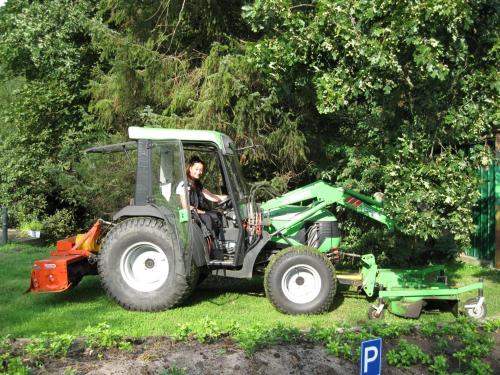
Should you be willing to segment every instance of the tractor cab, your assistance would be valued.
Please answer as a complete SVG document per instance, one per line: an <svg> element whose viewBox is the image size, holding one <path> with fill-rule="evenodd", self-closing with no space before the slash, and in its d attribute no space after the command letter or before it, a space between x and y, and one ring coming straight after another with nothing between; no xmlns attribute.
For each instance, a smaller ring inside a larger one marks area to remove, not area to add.
<svg viewBox="0 0 500 375"><path fill-rule="evenodd" d="M131 203L114 214L113 223L134 217L153 217L163 220L170 220L178 234L180 248L186 267L193 261L197 267L208 266L233 269L242 265L244 255L250 243L255 242L255 233L251 229L249 223L249 214L258 210L249 208L249 189L242 173L235 145L228 136L214 131L130 127L129 138L134 141L125 144L105 146L89 149L88 152L123 151L136 148L137 157L136 170L135 193ZM229 196L225 201L217 203L205 201L205 209L218 213L220 226L217 238L207 229L194 210L188 209L191 205L186 173L186 163L192 156L197 156L205 162L205 170L201 179L204 186L211 192Z"/></svg>

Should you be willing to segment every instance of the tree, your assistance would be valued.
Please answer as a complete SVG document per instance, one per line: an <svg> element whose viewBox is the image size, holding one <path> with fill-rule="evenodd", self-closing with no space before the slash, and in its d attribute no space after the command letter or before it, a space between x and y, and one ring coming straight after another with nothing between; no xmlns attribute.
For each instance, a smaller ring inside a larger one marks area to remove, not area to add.
<svg viewBox="0 0 500 375"><path fill-rule="evenodd" d="M9 207L16 221L45 220L47 225L60 226L53 233L67 225L73 226L83 215L85 203L80 200L78 189L80 183L77 175L72 173L74 163L79 157L81 143L94 137L94 126L84 121L89 98L85 93L85 87L98 56L91 46L85 22L94 11L89 2L58 0L47 3L43 2L11 1L0 11L0 54L2 58L0 65L4 88L16 83L15 90L0 99L7 105L2 106L2 143L0 147L0 163L2 170L0 181L0 203Z"/></svg>
<svg viewBox="0 0 500 375"><path fill-rule="evenodd" d="M490 163L492 154L487 145L498 125L498 14L490 1L445 1L425 0L402 2L396 0L356 1L316 1L306 2L258 0L244 9L251 28L262 36L251 48L249 57L258 70L264 72L266 83L282 102L288 104L305 118L313 118L313 122L300 122L299 128L325 153L323 159L334 165L328 166L317 157L315 172L336 183L367 192L384 191L386 198L385 209L398 223L403 232L425 239L437 239L449 233L462 248L467 246L473 229L471 210L478 197L477 168ZM296 97L302 97L302 103L297 103ZM308 136L320 133L321 137Z"/></svg>
<svg viewBox="0 0 500 375"><path fill-rule="evenodd" d="M94 43L108 64L96 74L91 84L92 100L90 110L102 124L111 131L125 133L127 127L132 125L160 127L175 127L218 130L229 134L242 147L251 141L262 146L256 150L244 152L241 159L247 166L247 173L257 179L275 179L275 183L284 188L291 172L305 163L305 138L298 129L296 119L260 81L260 73L245 57L246 41L253 37L241 16L241 5L245 2L211 2L157 1L146 5L120 1L111 1L101 9L104 15L109 15L106 26L97 23L93 31Z"/></svg>

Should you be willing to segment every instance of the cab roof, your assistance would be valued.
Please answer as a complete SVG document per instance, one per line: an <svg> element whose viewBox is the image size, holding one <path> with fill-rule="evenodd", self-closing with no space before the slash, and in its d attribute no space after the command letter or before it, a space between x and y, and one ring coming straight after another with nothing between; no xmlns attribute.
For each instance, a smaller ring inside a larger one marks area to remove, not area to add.
<svg viewBox="0 0 500 375"><path fill-rule="evenodd" d="M129 127L128 131L130 139L165 140L178 140L184 142L208 142L216 144L221 149L224 154L230 154L234 152L229 145L234 142L225 134L216 131L202 130L180 129L157 128L137 127Z"/></svg>

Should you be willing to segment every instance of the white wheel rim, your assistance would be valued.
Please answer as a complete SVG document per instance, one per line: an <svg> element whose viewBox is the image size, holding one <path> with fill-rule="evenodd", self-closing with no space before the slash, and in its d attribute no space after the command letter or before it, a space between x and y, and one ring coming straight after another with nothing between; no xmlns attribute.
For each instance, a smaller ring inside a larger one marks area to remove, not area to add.
<svg viewBox="0 0 500 375"><path fill-rule="evenodd" d="M120 268L121 274L126 283L132 288L141 292L150 292L156 290L162 286L168 277L169 271L169 263L166 255L160 247L150 242L139 242L126 249L121 258L120 263Z"/></svg>
<svg viewBox="0 0 500 375"><path fill-rule="evenodd" d="M299 264L288 269L285 273L282 279L282 291L287 299L294 303L301 304L305 304L314 300L319 294L321 290L321 277L315 268L305 264Z"/></svg>
<svg viewBox="0 0 500 375"><path fill-rule="evenodd" d="M473 308L471 308L467 309L469 317L476 318L476 319L481 317L483 313L483 307L478 307L480 308L475 307Z"/></svg>

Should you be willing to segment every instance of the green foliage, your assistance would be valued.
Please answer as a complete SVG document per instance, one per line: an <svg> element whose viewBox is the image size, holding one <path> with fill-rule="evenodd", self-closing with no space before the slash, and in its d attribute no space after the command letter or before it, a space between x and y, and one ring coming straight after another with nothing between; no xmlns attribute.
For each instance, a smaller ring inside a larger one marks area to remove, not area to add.
<svg viewBox="0 0 500 375"><path fill-rule="evenodd" d="M491 332L489 333L498 332L496 331L500 330L500 319L498 318L494 319L489 319L485 320L484 325L483 327L486 332Z"/></svg>
<svg viewBox="0 0 500 375"><path fill-rule="evenodd" d="M20 358L14 357L11 353L12 350L11 345L12 340L10 335L0 336L0 374L8 374L6 375L14 374L20 373L27 374L27 371L23 372L23 367Z"/></svg>
<svg viewBox="0 0 500 375"><path fill-rule="evenodd" d="M332 340L326 345L328 352L334 356L339 357L346 359L353 360L353 356L352 349L350 344L346 342L342 342L339 340Z"/></svg>
<svg viewBox="0 0 500 375"><path fill-rule="evenodd" d="M44 234L44 238L55 240L63 238L69 234L67 233L75 233L75 225L76 221L74 216L74 212L66 208L62 208L54 212L54 214L45 218L43 222Z"/></svg>
<svg viewBox="0 0 500 375"><path fill-rule="evenodd" d="M9 132L2 131L2 141L0 145L0 163L2 170L0 181L0 204L8 206L15 222L25 222L33 220L54 222L62 218L57 212L64 208L74 213L81 211L84 206L75 192L65 188L67 181L76 186L79 177L74 174L73 164L79 157L79 146L96 136L92 134L95 125L85 122L85 110L88 97L83 91L89 79L92 66L97 57L91 46L85 22L94 11L90 2L59 0L47 3L39 1L29 2L12 0L0 12L0 53L2 57L0 64L0 86L15 89L8 96L1 97L0 114L3 123L8 124ZM50 220L53 214L59 215Z"/></svg>
<svg viewBox="0 0 500 375"><path fill-rule="evenodd" d="M416 345L409 343L405 340L401 339L397 347L388 351L386 355L387 361L389 365L399 367L408 368L416 364L428 364L432 363L429 355L425 353Z"/></svg>
<svg viewBox="0 0 500 375"><path fill-rule="evenodd" d="M309 332L309 337L313 340L311 341L319 343L326 342L331 338L331 337L335 335L337 331L337 327L326 327L315 324L311 328Z"/></svg>
<svg viewBox="0 0 500 375"><path fill-rule="evenodd" d="M104 349L117 348L121 350L131 350L132 344L128 341L124 340L122 336L112 330L110 326L106 323L100 323L96 326L89 326L85 329L83 333L86 338L86 346L93 350L100 350Z"/></svg>
<svg viewBox="0 0 500 375"><path fill-rule="evenodd" d="M36 220L31 220L31 221L23 223L20 224L19 228L24 234L28 234L26 233L31 230L37 231L41 231L43 228L43 224Z"/></svg>
<svg viewBox="0 0 500 375"><path fill-rule="evenodd" d="M486 363L480 359L476 358L473 358L470 363L470 369L468 372L469 374L480 375L488 375L493 374L493 371L491 367L488 363Z"/></svg>
<svg viewBox="0 0 500 375"><path fill-rule="evenodd" d="M433 321L421 323L417 330L415 324L406 322L402 323L395 323L373 322L356 329L341 329L333 327L323 327L313 326L310 331L305 337L316 343L324 344L329 353L335 356L354 361L359 360L359 348L362 341L376 337L382 337L386 342L404 336L418 338L419 333L425 337L433 337L433 353L443 353L432 358L417 345L410 343L405 339L399 340L399 344L385 354L388 365L409 369L412 366L419 364L427 366L431 373L443 375L450 373L449 369L450 361L457 361L460 367L467 373L491 373L491 366L481 360L491 353L494 341L490 332L496 328L496 321L494 320L482 327L475 321L463 317L454 321L439 324ZM447 349L452 342L455 351L450 355Z"/></svg>
<svg viewBox="0 0 500 375"><path fill-rule="evenodd" d="M0 336L0 351L7 351L10 349L11 345L11 341L12 339L10 335L6 335L4 336Z"/></svg>
<svg viewBox="0 0 500 375"><path fill-rule="evenodd" d="M369 333L376 337L393 338L403 335L410 335L415 329L415 325L412 323L391 323L391 324L380 322L376 322L369 325L365 328Z"/></svg>
<svg viewBox="0 0 500 375"><path fill-rule="evenodd" d="M448 363L447 358L443 355L438 355L434 357L433 363L429 366L429 370L433 373L439 375L445 375L449 373L448 370Z"/></svg>
<svg viewBox="0 0 500 375"><path fill-rule="evenodd" d="M425 336L434 338L434 344L436 349L443 352L449 345L449 343L460 344L459 349L455 349L452 355L453 359L457 361L460 369L464 367L467 369L466 373L477 374L487 374L491 373L491 367L486 363L482 359L488 356L492 351L494 343L491 333L497 329L497 324L496 320L492 320L486 321L482 327L475 321L468 319L462 318L452 322L447 323L439 326L435 323L430 323L426 324L421 327L421 333ZM446 374L447 370L448 362L444 356L435 356L433 364L428 368L433 372L437 374Z"/></svg>
<svg viewBox="0 0 500 375"><path fill-rule="evenodd" d="M232 321L225 325L221 325L216 321L210 319L206 317L202 320L194 324L185 323L178 326L177 331L171 336L176 340L180 341L190 339L195 339L202 343L209 342L213 342L222 337L228 336L238 331L240 326L236 322Z"/></svg>
<svg viewBox="0 0 500 375"><path fill-rule="evenodd" d="M260 0L243 9L251 28L262 36L249 47L248 60L261 72L266 85L292 112L301 113L299 126L315 149L310 155L315 165L309 171L335 183L364 192L385 191L385 210L398 222L400 231L425 240L437 240L443 237L451 237L458 245L452 253L440 257L451 256L468 245L470 235L474 229L471 210L478 197L476 169L491 164L492 152L486 141L492 138L498 123L498 73L495 66L498 59L498 14L490 1L477 2L421 0L404 4L396 0L358 1L317 1L298 5L290 0L272 1ZM431 241L427 241L425 248L436 248Z"/></svg>
<svg viewBox="0 0 500 375"><path fill-rule="evenodd" d="M353 361L360 357L360 346L362 341L377 337L371 332L371 329L366 329L366 327L362 327L359 329L355 329L347 328L334 334L325 341L326 348L330 354L344 358Z"/></svg>
<svg viewBox="0 0 500 375"><path fill-rule="evenodd" d="M18 357L12 357L9 353L5 353L0 355L0 374L5 375L27 375L31 373L30 368L23 364L22 358Z"/></svg>
<svg viewBox="0 0 500 375"><path fill-rule="evenodd" d="M175 366L173 366L164 371L160 372L160 375L183 375L188 373L188 369L184 367L180 368Z"/></svg>
<svg viewBox="0 0 500 375"><path fill-rule="evenodd" d="M63 375L76 375L78 374L78 370L70 367L66 367L64 370L64 371Z"/></svg>
<svg viewBox="0 0 500 375"><path fill-rule="evenodd" d="M301 332L296 328L283 326L280 322L277 326L271 329L265 329L258 325L253 326L247 329L239 331L233 336L236 341L247 353L252 353L260 349L268 347L273 345L287 343L293 343L298 341L302 336Z"/></svg>
<svg viewBox="0 0 500 375"><path fill-rule="evenodd" d="M75 337L69 334L61 334L59 335L53 332L43 332L40 336L33 338L31 342L26 346L25 351L30 358L38 362L44 357L49 357L58 358L65 357L75 338Z"/></svg>
<svg viewBox="0 0 500 375"><path fill-rule="evenodd" d="M269 329L257 324L244 329L240 328L239 323L231 322L223 326L212 320L207 317L200 322L193 324L181 324L172 336L176 340L180 340L195 339L203 343L208 342L213 342L223 337L231 336L247 353L252 353L260 349L281 343L291 343L295 342L303 336L297 328L285 326L279 323L275 328Z"/></svg>

